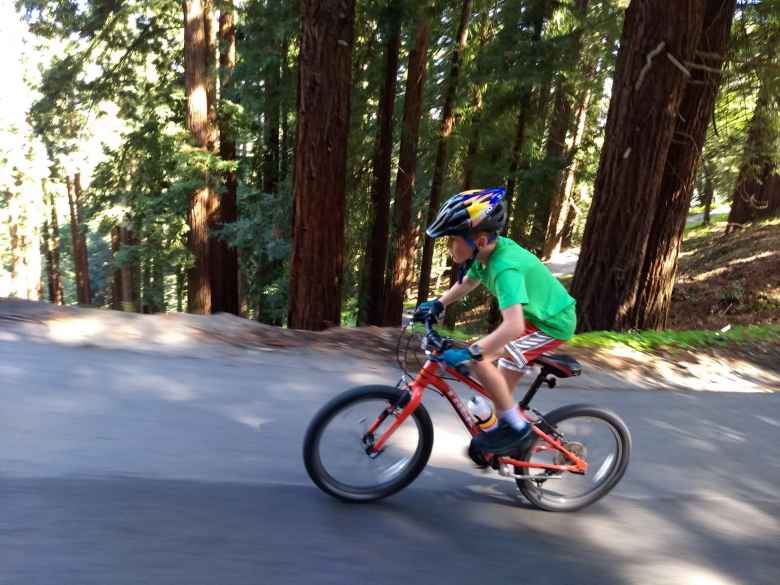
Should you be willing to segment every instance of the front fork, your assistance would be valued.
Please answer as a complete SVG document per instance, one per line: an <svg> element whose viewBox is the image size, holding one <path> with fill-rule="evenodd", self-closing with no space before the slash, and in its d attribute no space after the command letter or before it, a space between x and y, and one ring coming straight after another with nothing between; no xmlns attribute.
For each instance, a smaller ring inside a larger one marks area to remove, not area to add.
<svg viewBox="0 0 780 585"><path fill-rule="evenodd" d="M366 452L370 457L375 458L381 453L386 442L395 431L414 411L420 405L425 386L416 380L413 384L407 388L398 401L390 405L379 415L366 432L363 438L363 442L366 447ZM374 441L374 434L388 416L397 410L398 408L402 409L390 426L381 435L378 440Z"/></svg>

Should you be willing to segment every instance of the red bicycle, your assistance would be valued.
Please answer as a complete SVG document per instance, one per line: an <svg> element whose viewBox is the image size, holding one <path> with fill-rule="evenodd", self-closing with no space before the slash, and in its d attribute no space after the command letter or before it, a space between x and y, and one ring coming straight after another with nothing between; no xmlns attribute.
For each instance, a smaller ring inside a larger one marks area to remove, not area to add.
<svg viewBox="0 0 780 585"><path fill-rule="evenodd" d="M475 419L445 379L457 380L487 397L483 387L465 371L447 367L437 356L456 343L451 339L441 336L427 322L421 344L427 358L411 383L405 375L396 387L377 385L356 387L336 396L317 413L307 429L303 449L305 467L313 482L326 493L345 501L364 502L384 498L408 486L421 472L429 460L433 443L433 425L421 398L429 387L448 400L472 437L480 431ZM574 511L589 505L606 495L622 478L629 462L631 443L629 429L617 415L603 408L585 404L566 405L544 415L528 406L543 384L554 387L557 379L580 375L582 367L570 356L543 354L533 362L542 369L518 405L523 415L532 425L536 438L523 452L497 457L486 454L484 462L502 475L514 477L521 492L533 505L548 511Z"/></svg>

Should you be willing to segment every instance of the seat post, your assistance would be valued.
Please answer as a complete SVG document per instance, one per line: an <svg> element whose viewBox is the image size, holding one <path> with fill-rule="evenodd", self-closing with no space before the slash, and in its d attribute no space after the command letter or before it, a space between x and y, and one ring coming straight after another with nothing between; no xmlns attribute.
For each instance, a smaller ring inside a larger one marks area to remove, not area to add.
<svg viewBox="0 0 780 585"><path fill-rule="evenodd" d="M545 380L550 371L546 367L542 367L540 372L518 405L523 409L526 409Z"/></svg>

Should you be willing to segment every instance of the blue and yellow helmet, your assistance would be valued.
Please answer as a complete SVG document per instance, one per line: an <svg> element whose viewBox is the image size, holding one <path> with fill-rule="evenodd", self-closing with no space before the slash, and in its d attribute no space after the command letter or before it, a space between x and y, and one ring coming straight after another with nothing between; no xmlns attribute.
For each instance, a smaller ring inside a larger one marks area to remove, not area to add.
<svg viewBox="0 0 780 585"><path fill-rule="evenodd" d="M503 230L507 220L507 212L505 198L505 188L498 188L476 189L462 192L454 195L444 202L430 226L426 229L426 233L429 237L434 238L451 235L470 237L474 232L481 231L497 233Z"/></svg>

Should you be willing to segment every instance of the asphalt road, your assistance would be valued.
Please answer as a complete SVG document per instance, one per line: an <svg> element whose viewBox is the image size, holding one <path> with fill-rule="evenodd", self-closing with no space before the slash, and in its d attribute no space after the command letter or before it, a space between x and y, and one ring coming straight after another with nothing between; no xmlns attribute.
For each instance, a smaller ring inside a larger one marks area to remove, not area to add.
<svg viewBox="0 0 780 585"><path fill-rule="evenodd" d="M31 341L0 323L0 584L167 584L408 583L693 584L698 585L777 584L780 577L780 395L632 390L577 390L577 380L541 392L536 405L544 410L569 402L591 402L616 410L630 426L634 442L633 460L622 483L604 500L577 514L553 514L528 508L511 480L473 470L462 453L467 436L446 403L434 394L425 399L435 424L436 443L428 469L408 489L382 502L369 505L346 505L329 498L310 483L301 461L301 440L310 417L331 396L352 385L397 380L396 370L333 355L212 349L198 358L67 347Z"/></svg>

